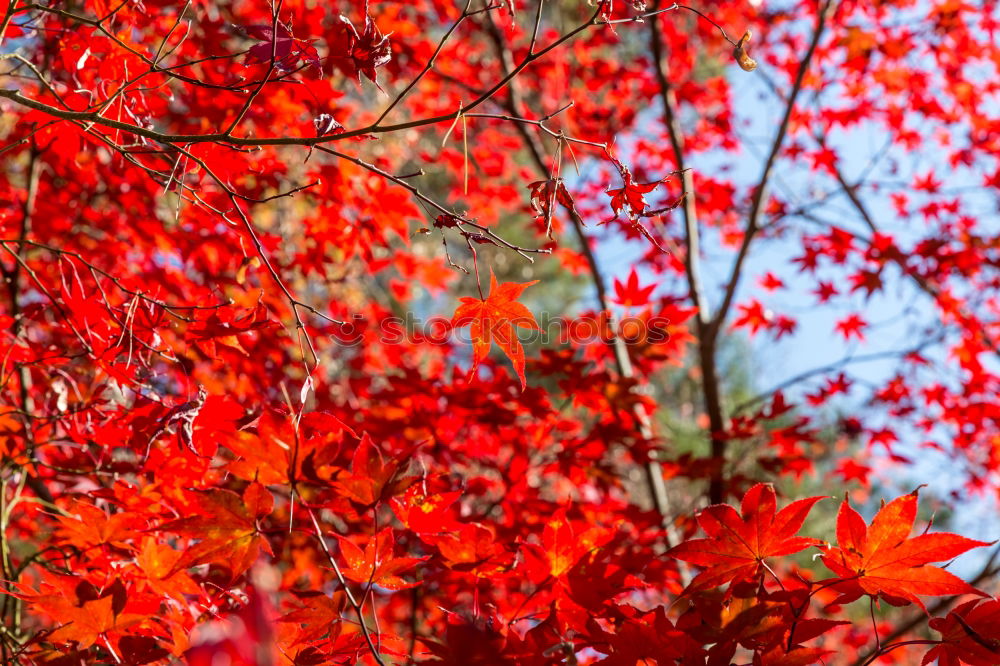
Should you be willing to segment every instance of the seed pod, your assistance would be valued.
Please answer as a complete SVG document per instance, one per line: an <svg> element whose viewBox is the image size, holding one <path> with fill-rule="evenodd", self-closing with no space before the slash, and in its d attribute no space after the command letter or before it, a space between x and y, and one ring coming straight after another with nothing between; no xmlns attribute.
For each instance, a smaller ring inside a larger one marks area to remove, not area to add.
<svg viewBox="0 0 1000 666"><path fill-rule="evenodd" d="M735 47L733 53L734 57L741 69L748 72L755 70L757 66L756 61L749 56L744 46L745 43L750 41L752 37L751 31L748 28Z"/></svg>

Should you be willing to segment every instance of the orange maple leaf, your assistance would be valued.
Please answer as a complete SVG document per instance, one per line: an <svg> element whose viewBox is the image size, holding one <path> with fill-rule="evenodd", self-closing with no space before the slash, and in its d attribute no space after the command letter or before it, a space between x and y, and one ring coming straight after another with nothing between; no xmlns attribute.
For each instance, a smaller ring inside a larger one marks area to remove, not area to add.
<svg viewBox="0 0 1000 666"><path fill-rule="evenodd" d="M524 373L525 363L524 350L516 334L516 328L521 327L533 330L540 330L531 312L516 300L527 287L536 284L537 280L524 283L507 282L498 284L491 268L490 277L490 295L484 300L467 297L461 299L462 303L455 311L452 322L457 327L471 326L471 336L473 343L473 364L470 375L487 356L494 341L498 344L512 363L523 389L526 385Z"/></svg>
<svg viewBox="0 0 1000 666"><path fill-rule="evenodd" d="M142 518L131 512L121 512L108 515L103 510L92 504L77 500L71 504L65 515L57 518L60 524L59 529L61 537L81 548L87 548L105 544L120 548L127 547L126 543L138 535L138 530L145 526Z"/></svg>
<svg viewBox="0 0 1000 666"><path fill-rule="evenodd" d="M845 499L839 510L836 529L838 547L829 547L822 559L825 565L838 576L845 579L838 587L844 601L855 599L865 594L875 597L881 596L891 602L905 600L925 607L917 595L952 595L969 594L986 595L949 572L929 564L949 560L971 549L990 544L947 533L924 534L909 538L916 517L918 496L916 491L894 500L880 509L869 526Z"/></svg>
<svg viewBox="0 0 1000 666"><path fill-rule="evenodd" d="M135 558L137 567L146 575L146 583L153 591L162 596L169 596L179 601L183 600L185 595L198 596L201 592L200 588L186 572L174 568L185 553L176 550L167 544L158 542L149 536L142 540Z"/></svg>
<svg viewBox="0 0 1000 666"><path fill-rule="evenodd" d="M242 498L231 490L213 489L201 492L201 503L196 509L199 515L179 519L161 526L161 530L173 532L198 540L197 544L191 545L166 576L196 565L208 563L220 563L229 567L234 578L251 567L262 549L272 555L269 543L262 537L257 522L273 510L273 498L262 484L253 481L245 490Z"/></svg>
<svg viewBox="0 0 1000 666"><path fill-rule="evenodd" d="M387 462L381 450L372 442L368 433L364 433L353 455L349 474L335 482L336 487L350 499L367 508L398 494L417 481L420 477L404 474L411 458L419 445L409 447Z"/></svg>
<svg viewBox="0 0 1000 666"><path fill-rule="evenodd" d="M313 591L296 593L300 603L290 612L282 616L279 622L291 624L298 630L298 634L290 644L294 646L318 640L326 633L332 631L339 631L334 627L338 627L347 602L345 593L340 589L329 596L319 591Z"/></svg>
<svg viewBox="0 0 1000 666"><path fill-rule="evenodd" d="M122 613L123 601L119 602L110 595L90 601L84 601L80 607L65 607L62 620L66 623L49 636L50 640L57 642L76 641L80 649L84 649L92 645L103 635L109 632L123 630L146 619L143 615Z"/></svg>
<svg viewBox="0 0 1000 666"><path fill-rule="evenodd" d="M24 585L13 583L7 593L24 601L35 610L46 615L61 626L49 635L47 639L58 643L75 641L80 649L86 649L107 633L121 631L147 619L149 609L141 607L137 610L148 612L126 612L129 604L129 592L118 578L101 592L82 577L43 573L38 592Z"/></svg>
<svg viewBox="0 0 1000 666"><path fill-rule="evenodd" d="M769 484L757 484L748 490L742 500L740 512L725 503L707 507L697 515L698 523L710 538L692 539L679 544L667 552L668 556L706 568L695 577L687 588L688 592L719 586L729 582L751 580L763 570L765 558L793 554L813 545L824 544L820 539L796 536L812 506L824 497L813 497L795 501L777 512L775 491Z"/></svg>
<svg viewBox="0 0 1000 666"><path fill-rule="evenodd" d="M436 546L440 552L444 565L455 571L465 572L480 578L485 578L510 569L514 563L514 555L504 548L493 529L478 523L465 523L452 530L438 533L421 535L421 539Z"/></svg>
<svg viewBox="0 0 1000 666"><path fill-rule="evenodd" d="M399 590L417 586L420 583L409 583L402 579L398 574L427 559L423 557L393 557L395 539L392 528L386 528L369 539L363 551L348 538L336 534L340 544L341 553L349 566L341 570L346 579L361 583L378 585L389 590Z"/></svg>

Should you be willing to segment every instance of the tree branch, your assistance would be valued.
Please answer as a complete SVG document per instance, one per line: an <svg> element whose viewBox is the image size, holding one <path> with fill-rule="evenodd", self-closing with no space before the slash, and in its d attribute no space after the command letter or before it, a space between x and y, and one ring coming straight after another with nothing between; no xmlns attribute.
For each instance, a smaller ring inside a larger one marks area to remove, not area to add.
<svg viewBox="0 0 1000 666"><path fill-rule="evenodd" d="M650 21L650 43L663 113L677 170L681 172L684 195L683 211L686 249L684 261L690 300L697 310L696 329L699 368L702 376L702 390L704 406L709 420L710 455L716 462L709 483L708 495L710 503L721 503L724 499L724 463L726 444L723 434L725 430L725 419L716 364L717 346L716 330L711 324L712 319L711 310L704 288L701 275L700 229L698 224L693 171L686 167L683 134L678 118L678 104L674 90L667 77L663 43L658 20Z"/></svg>
<svg viewBox="0 0 1000 666"><path fill-rule="evenodd" d="M614 319L610 316L611 310L610 301L607 295L603 274L584 230L584 222L575 208L564 207L572 222L582 253L586 259L601 311L608 313L610 342L617 373L627 379L635 376L625 341L616 334ZM665 540L668 547L674 540L671 535L670 509L661 463L654 456L644 467L647 487L653 504L660 517L665 529ZM515 123L515 127L529 151L536 168L543 177L553 177L545 163L541 146L523 123ZM490 34L505 71L512 65L512 56L499 31L488 17ZM647 441L654 438L654 431L648 416L638 403L631 413L638 423L641 437ZM522 102L516 82L511 81L505 105L512 116L521 117Z"/></svg>
<svg viewBox="0 0 1000 666"><path fill-rule="evenodd" d="M801 62L791 91L788 97L783 117L773 141L751 201L751 206L742 242L726 283L725 291L720 307L713 320L712 325L713 332L717 333L724 324L739 284L750 246L760 228L760 219L764 206L767 202L770 177L788 131L791 118L807 72L827 24L837 4L837 0L826 0L818 13L816 26L813 32L808 49Z"/></svg>

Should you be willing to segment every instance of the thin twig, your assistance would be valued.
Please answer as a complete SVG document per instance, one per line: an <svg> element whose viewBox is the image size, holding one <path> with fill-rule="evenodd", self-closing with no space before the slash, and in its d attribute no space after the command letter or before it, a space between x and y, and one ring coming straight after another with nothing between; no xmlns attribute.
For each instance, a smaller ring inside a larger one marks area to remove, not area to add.
<svg viewBox="0 0 1000 666"><path fill-rule="evenodd" d="M373 657L378 664L386 666L371 637L364 615L362 607L350 589L345 578L324 537L319 523L312 508L303 504L310 518L315 530L315 536L332 568L338 580L345 592L346 597L356 615L364 637Z"/></svg>

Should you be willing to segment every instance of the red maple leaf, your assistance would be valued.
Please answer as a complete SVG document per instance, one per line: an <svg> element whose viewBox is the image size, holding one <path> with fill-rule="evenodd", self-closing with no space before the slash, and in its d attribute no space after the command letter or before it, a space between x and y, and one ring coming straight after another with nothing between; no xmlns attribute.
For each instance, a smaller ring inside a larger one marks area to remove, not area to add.
<svg viewBox="0 0 1000 666"><path fill-rule="evenodd" d="M984 594L952 574L930 563L950 560L971 549L990 544L947 533L924 534L909 538L916 517L918 490L890 502L880 509L869 526L845 499L839 510L836 529L838 547L828 547L822 558L825 565L844 581L837 586L844 602L865 595L912 602L924 607L918 595Z"/></svg>
<svg viewBox="0 0 1000 666"><path fill-rule="evenodd" d="M526 288L538 282L517 283L509 282L498 284L491 268L490 277L490 295L484 300L467 297L461 299L462 303L454 313L452 323L458 327L470 326L473 345L473 364L470 375L488 355L492 342L496 342L512 362L523 389L526 385L524 373L525 360L523 347L517 337L516 328L520 327L532 330L540 330L531 312L516 300Z"/></svg>
<svg viewBox="0 0 1000 666"><path fill-rule="evenodd" d="M759 278L759 285L768 291L772 291L785 287L784 282L772 272L769 271Z"/></svg>
<svg viewBox="0 0 1000 666"><path fill-rule="evenodd" d="M817 287L813 292L817 297L820 303L825 303L830 300L830 298L839 294L839 292L831 282L825 281L819 281Z"/></svg>
<svg viewBox="0 0 1000 666"><path fill-rule="evenodd" d="M428 494L425 484L410 487L405 493L392 499L391 504L395 515L405 527L417 533L439 533L445 531L457 531L461 526L452 516L451 506L462 496L461 491Z"/></svg>
<svg viewBox="0 0 1000 666"><path fill-rule="evenodd" d="M199 321L190 327L189 332L198 347L209 356L216 356L217 345L222 345L235 350L245 356L250 355L242 345L243 341L239 336L252 331L260 331L276 327L277 323L269 319L267 309L263 303L258 303L255 307L241 312L234 307L221 308L213 311L205 320Z"/></svg>
<svg viewBox="0 0 1000 666"><path fill-rule="evenodd" d="M402 492L416 481L418 477L410 476L404 474L416 447L409 447L394 458L386 461L381 450L374 445L369 435L365 432L353 455L349 475L337 480L336 485L348 498L367 508Z"/></svg>
<svg viewBox="0 0 1000 666"><path fill-rule="evenodd" d="M925 665L937 660L940 666L959 666L964 663L973 666L993 666L1000 662L1000 599L981 600L976 599L964 603L956 607L943 618L935 618L929 621L930 627L941 634L942 643L927 652L921 663Z"/></svg>
<svg viewBox="0 0 1000 666"><path fill-rule="evenodd" d="M564 509L559 509L547 522L542 532L539 544L524 544L525 568L531 578L540 580L549 576L557 578L565 574L586 554L607 543L614 535L611 531L605 528L569 520Z"/></svg>
<svg viewBox="0 0 1000 666"><path fill-rule="evenodd" d="M465 572L484 578L509 569L513 566L514 555L506 550L498 539L495 531L477 523L465 523L454 529L437 534L422 534L421 539L437 547L446 566L452 570Z"/></svg>
<svg viewBox="0 0 1000 666"><path fill-rule="evenodd" d="M378 86L376 69L390 62L392 53L388 37L383 35L367 12L367 2L365 2L365 17L363 30L359 33L353 24L346 16L340 15L335 23L332 34L327 39L330 55L328 59L327 69L332 71L333 66L346 76L360 83L362 74Z"/></svg>
<svg viewBox="0 0 1000 666"><path fill-rule="evenodd" d="M615 302L626 307L640 307L648 304L651 295L657 285L655 283L644 287L640 287L638 275L633 268L626 283L623 283L616 278L614 282L615 298Z"/></svg>
<svg viewBox="0 0 1000 666"><path fill-rule="evenodd" d="M785 335L790 335L794 333L797 327L797 321L785 315L779 315L775 317L773 327L776 331L775 335L775 339L779 339Z"/></svg>
<svg viewBox="0 0 1000 666"><path fill-rule="evenodd" d="M303 40L294 37L289 26L277 21L275 24L262 24L242 26L238 28L249 37L260 42L248 50L246 64L268 64L272 62L276 68L287 71L293 69L300 60L310 66L320 68L319 56L309 40Z"/></svg>
<svg viewBox="0 0 1000 666"><path fill-rule="evenodd" d="M779 645L756 656L760 666L807 666L813 664L823 663L823 658L830 654L831 650L814 647L796 647L790 650L786 650L784 645Z"/></svg>
<svg viewBox="0 0 1000 666"><path fill-rule="evenodd" d="M623 666L644 663L703 663L704 657L703 651L688 634L677 628L667 617L663 606L644 614L634 613L635 617L625 618L616 632L612 633L601 631L594 622L597 635L594 637L607 646L608 657L598 662L604 666Z"/></svg>
<svg viewBox="0 0 1000 666"><path fill-rule="evenodd" d="M643 184L634 182L631 172L626 167L620 167L624 187L607 190L607 194L611 196L611 206L616 218L625 208L627 216L633 221L639 218L645 210L647 205L644 195L654 190L663 180Z"/></svg>
<svg viewBox="0 0 1000 666"><path fill-rule="evenodd" d="M719 586L731 582L751 580L760 574L768 557L790 555L813 545L825 543L818 539L796 536L810 510L823 496L797 500L777 512L775 492L769 484L756 484L744 495L739 513L731 506L724 504L709 506L697 515L698 523L709 538L687 540L672 548L666 555L706 568L698 574L687 588L688 592Z"/></svg>
<svg viewBox="0 0 1000 666"><path fill-rule="evenodd" d="M393 528L386 528L369 539L363 550L348 538L338 535L342 554L348 565L341 570L346 579L365 584L374 584L390 590L399 590L416 586L420 583L408 583L397 575L428 558L394 557L395 540Z"/></svg>
<svg viewBox="0 0 1000 666"><path fill-rule="evenodd" d="M298 634L292 645L298 645L316 640L339 624L340 619L347 602L346 595L342 590L337 590L329 596L319 591L309 591L296 594L300 602L292 610L281 617L279 622L291 624L298 629Z"/></svg>
<svg viewBox="0 0 1000 666"><path fill-rule="evenodd" d="M863 329L867 327L867 322L857 314L852 314L837 321L834 328L841 333L845 340L850 340L852 336L856 337L859 341L864 340Z"/></svg>
<svg viewBox="0 0 1000 666"><path fill-rule="evenodd" d="M551 240L552 236L551 229L554 203L558 203L569 211L576 211L575 204L564 183L561 178L551 178L546 180L538 181L529 184L531 196L530 202L536 216L544 219L547 235Z"/></svg>
<svg viewBox="0 0 1000 666"><path fill-rule="evenodd" d="M882 289L883 284L881 274L881 269L877 270L862 270L850 277L852 284L851 293L864 288L866 298L871 296L874 292Z"/></svg>
<svg viewBox="0 0 1000 666"><path fill-rule="evenodd" d="M757 300L753 299L747 305L739 304L737 307L739 311L739 316L733 323L734 328L745 327L749 327L751 336L763 329L770 328L773 324L774 317L773 313Z"/></svg>
<svg viewBox="0 0 1000 666"><path fill-rule="evenodd" d="M872 471L871 467L859 463L853 460L848 459L844 459L838 462L834 470L834 474L841 478L845 483L850 481L855 480L865 486L869 483L868 478Z"/></svg>

